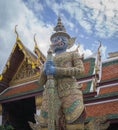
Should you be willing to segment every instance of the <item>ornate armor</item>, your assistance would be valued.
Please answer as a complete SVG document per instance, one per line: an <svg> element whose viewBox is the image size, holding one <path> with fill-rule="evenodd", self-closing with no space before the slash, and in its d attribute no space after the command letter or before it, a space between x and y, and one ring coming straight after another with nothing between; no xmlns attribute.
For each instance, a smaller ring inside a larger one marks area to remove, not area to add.
<svg viewBox="0 0 118 130"><path fill-rule="evenodd" d="M54 65L55 63L55 69L56 71L54 76L55 86L55 87L57 91L57 96L59 96L54 98L58 98L59 104L60 104L58 110L61 108L65 116L66 123L72 123L79 118L79 117L82 113L84 109L82 93L79 88L80 88L76 80L76 76L81 75L84 71L83 63L81 59L76 51L72 51L74 52L65 52L58 54L53 57ZM48 111L48 99L47 88L45 88L43 95L43 99L42 104L40 118L40 125L41 123L44 127L45 126L47 125ZM39 83L43 82L41 81L46 81L46 76L44 76L43 72L40 78ZM42 83L45 84L45 82Z"/></svg>

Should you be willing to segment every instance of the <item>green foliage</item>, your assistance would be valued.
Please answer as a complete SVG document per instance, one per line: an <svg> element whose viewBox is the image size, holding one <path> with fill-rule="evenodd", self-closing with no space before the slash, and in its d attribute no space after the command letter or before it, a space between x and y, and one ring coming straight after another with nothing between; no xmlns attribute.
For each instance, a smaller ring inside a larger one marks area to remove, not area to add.
<svg viewBox="0 0 118 130"><path fill-rule="evenodd" d="M5 126L1 125L0 128L0 130L14 130L14 128L10 125Z"/></svg>

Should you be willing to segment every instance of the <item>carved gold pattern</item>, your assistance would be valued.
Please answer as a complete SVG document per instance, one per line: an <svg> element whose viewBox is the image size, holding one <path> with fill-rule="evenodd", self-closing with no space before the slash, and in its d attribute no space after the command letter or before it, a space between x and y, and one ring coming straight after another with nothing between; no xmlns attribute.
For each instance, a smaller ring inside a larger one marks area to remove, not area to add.
<svg viewBox="0 0 118 130"><path fill-rule="evenodd" d="M25 82L30 80L37 79L39 76L41 74L34 69L32 69L32 64L30 64L29 65L28 60L24 60L23 63L22 63L17 71L17 72L13 78L10 84L11 85Z"/></svg>
<svg viewBox="0 0 118 130"><path fill-rule="evenodd" d="M36 107L38 109L40 109L42 102L42 94L41 96L37 96L35 97Z"/></svg>
<svg viewBox="0 0 118 130"><path fill-rule="evenodd" d="M3 78L3 75L1 73L0 75L0 80L4 79Z"/></svg>

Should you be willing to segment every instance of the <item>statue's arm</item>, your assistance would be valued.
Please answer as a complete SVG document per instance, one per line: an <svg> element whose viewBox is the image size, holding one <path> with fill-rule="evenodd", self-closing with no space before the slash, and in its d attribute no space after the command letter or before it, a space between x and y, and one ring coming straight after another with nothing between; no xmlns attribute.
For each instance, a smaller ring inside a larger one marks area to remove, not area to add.
<svg viewBox="0 0 118 130"><path fill-rule="evenodd" d="M84 67L83 62L81 58L78 54L77 52L74 52L72 56L72 61L73 67L64 68L60 67L55 67L55 73L56 75L67 76L79 76L84 73Z"/></svg>

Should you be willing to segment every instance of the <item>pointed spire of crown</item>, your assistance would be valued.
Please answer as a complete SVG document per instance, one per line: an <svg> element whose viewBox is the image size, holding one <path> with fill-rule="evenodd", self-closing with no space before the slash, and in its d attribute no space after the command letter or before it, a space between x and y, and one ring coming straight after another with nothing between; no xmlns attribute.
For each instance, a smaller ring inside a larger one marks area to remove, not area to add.
<svg viewBox="0 0 118 130"><path fill-rule="evenodd" d="M70 38L70 37L68 33L66 33L66 30L63 24L62 23L60 16L59 15L57 22L57 24L54 28L55 33L53 34L52 35L50 39L51 39L56 36L59 35L66 36L69 40Z"/></svg>
<svg viewBox="0 0 118 130"><path fill-rule="evenodd" d="M74 43L76 38L74 37L71 38L69 34L67 33L65 28L63 24L62 23L60 16L59 15L57 22L57 24L54 28L55 33L52 34L50 38L50 41L52 41L52 39L58 36L63 36L67 38L68 40L68 49L73 46Z"/></svg>
<svg viewBox="0 0 118 130"><path fill-rule="evenodd" d="M60 16L58 18L57 24L54 28L54 31L59 32L59 31L66 32L66 30L63 24L62 23Z"/></svg>

